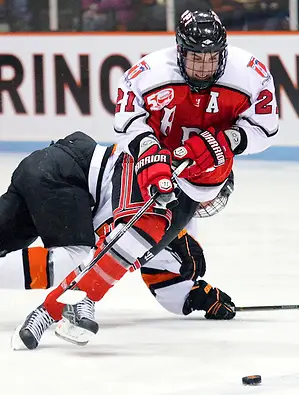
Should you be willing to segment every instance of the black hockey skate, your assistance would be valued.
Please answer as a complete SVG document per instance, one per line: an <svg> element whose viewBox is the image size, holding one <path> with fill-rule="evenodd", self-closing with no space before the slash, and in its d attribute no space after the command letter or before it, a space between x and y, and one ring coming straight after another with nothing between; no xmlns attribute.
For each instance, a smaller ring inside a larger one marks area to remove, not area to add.
<svg viewBox="0 0 299 395"><path fill-rule="evenodd" d="M67 305L65 306L62 314L63 318L58 324L56 328L55 333L58 337L77 345L86 345L92 336L96 334L99 328L98 324L95 320L95 304L92 300L87 297L85 297L82 301L75 305Z"/></svg>
<svg viewBox="0 0 299 395"><path fill-rule="evenodd" d="M43 334L55 321L50 315L46 309L41 305L28 315L23 325L19 328L17 328L12 340L12 348L17 349L22 348L17 345L16 339L17 335L21 340L24 345L29 349L35 349L38 345Z"/></svg>

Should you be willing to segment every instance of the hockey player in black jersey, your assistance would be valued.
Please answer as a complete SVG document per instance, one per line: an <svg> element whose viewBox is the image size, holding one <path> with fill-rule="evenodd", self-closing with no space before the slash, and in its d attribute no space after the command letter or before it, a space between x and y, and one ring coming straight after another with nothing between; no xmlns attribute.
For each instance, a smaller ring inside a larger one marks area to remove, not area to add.
<svg viewBox="0 0 299 395"><path fill-rule="evenodd" d="M24 288L48 288L61 280L85 259L89 259L97 241L111 230L112 206L112 176L117 169L118 153L115 146L103 147L83 133L77 132L41 150L36 151L23 160L14 172L7 192L0 197L1 225L1 248L0 273L4 273L9 264L17 265L24 276ZM205 260L202 248L195 239L194 220L188 225L191 235L184 230L171 242L167 248L141 268L142 277L151 292L166 309L177 314L186 314L199 309L206 311L206 318L227 319L234 317L234 312L226 306L225 300L232 305L229 296L197 279L205 274ZM26 345L30 348L36 347L44 330L56 320L46 310L44 306L40 306L26 321L22 333L29 334L30 340ZM199 216L213 214L224 207L233 188L233 179L232 175L217 198L207 204L198 205ZM94 302L88 299L81 310L90 319L94 317ZM44 247L30 247L31 243L39 236L44 243ZM17 263L11 261L11 252L22 249ZM16 272L9 281L6 285L14 284ZM25 335L24 342L28 340Z"/></svg>

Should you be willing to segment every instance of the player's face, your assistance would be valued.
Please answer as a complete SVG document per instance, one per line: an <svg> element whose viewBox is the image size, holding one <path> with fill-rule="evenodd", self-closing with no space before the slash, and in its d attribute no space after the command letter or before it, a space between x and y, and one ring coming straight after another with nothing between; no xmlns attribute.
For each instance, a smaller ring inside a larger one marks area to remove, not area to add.
<svg viewBox="0 0 299 395"><path fill-rule="evenodd" d="M206 80L210 79L217 69L219 60L219 53L199 53L187 51L185 63L185 67L188 77L199 80Z"/></svg>

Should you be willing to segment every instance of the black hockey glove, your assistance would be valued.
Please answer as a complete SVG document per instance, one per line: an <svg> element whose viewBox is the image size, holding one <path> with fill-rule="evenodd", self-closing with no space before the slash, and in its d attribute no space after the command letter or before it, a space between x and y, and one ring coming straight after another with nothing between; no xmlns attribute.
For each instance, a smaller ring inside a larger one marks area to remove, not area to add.
<svg viewBox="0 0 299 395"><path fill-rule="evenodd" d="M231 299L228 295L217 288L214 288L209 284L202 280L200 280L195 282L194 286L191 290L183 308L183 314L187 315L196 310L202 310L206 311L205 318L207 319L222 320L228 320L234 318L235 314L235 306Z"/></svg>
<svg viewBox="0 0 299 395"><path fill-rule="evenodd" d="M205 259L202 248L198 242L191 236L185 232L181 232L181 234L170 243L169 247L180 257L182 261L180 271L181 276L187 280L196 280L198 276L203 277L206 271L206 264Z"/></svg>

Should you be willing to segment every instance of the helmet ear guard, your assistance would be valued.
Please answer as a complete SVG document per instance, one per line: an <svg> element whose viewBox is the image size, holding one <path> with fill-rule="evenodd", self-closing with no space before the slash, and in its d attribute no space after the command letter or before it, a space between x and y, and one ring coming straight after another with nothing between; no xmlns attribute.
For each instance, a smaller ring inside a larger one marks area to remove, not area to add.
<svg viewBox="0 0 299 395"><path fill-rule="evenodd" d="M227 180L216 197L213 200L199 204L194 217L201 218L205 218L210 217L218 213L224 209L228 202L229 197L234 190L234 175L232 170Z"/></svg>
<svg viewBox="0 0 299 395"><path fill-rule="evenodd" d="M204 9L206 10L192 12L188 10L183 13L176 31L176 37L178 57L178 64L183 77L192 90L197 91L204 89L206 89L218 80L223 74L225 69L227 57L227 40L226 31L219 18L211 9ZM219 53L219 57L217 69L208 79L200 80L188 76L185 66L186 52L188 51L205 54L206 53Z"/></svg>

